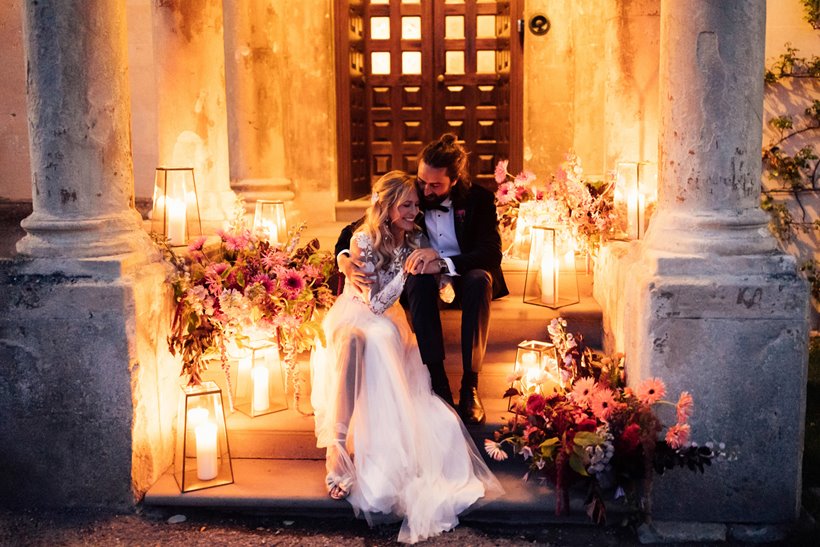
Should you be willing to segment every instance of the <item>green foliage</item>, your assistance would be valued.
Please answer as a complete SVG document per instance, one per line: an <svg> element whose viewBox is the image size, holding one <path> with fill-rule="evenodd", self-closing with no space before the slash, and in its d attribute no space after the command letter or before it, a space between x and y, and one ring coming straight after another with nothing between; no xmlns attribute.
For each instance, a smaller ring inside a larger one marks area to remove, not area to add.
<svg viewBox="0 0 820 547"><path fill-rule="evenodd" d="M815 29L820 29L820 0L802 0L805 14L804 16L806 21Z"/></svg>

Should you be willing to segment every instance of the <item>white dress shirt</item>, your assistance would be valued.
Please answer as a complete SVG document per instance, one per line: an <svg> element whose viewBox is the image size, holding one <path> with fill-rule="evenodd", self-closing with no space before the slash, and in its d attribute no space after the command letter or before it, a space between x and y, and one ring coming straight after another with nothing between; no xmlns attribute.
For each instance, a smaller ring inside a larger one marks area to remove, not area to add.
<svg viewBox="0 0 820 547"><path fill-rule="evenodd" d="M440 205L449 208L447 212L440 211L435 209L428 210L424 212L425 223L431 247L437 251L447 264L447 271L441 273L446 273L450 275L460 275L456 271L453 263L450 257L461 253L459 245L456 237L454 221L454 214L451 199L447 198Z"/></svg>

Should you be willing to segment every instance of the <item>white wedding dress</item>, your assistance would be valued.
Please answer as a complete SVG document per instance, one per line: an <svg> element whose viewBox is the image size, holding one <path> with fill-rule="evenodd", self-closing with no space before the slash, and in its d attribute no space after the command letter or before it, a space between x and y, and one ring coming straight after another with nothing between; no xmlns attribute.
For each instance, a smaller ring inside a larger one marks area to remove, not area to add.
<svg viewBox="0 0 820 547"><path fill-rule="evenodd" d="M415 543L454 528L458 523L458 515L480 499L500 495L504 490L484 462L460 419L450 406L432 392L429 374L421 359L416 340L398 300L406 277L402 266L411 249L397 249L387 269L381 269L369 295L361 295L348 283L322 322L328 345L315 349L311 361L314 411L317 446L327 448L327 468L329 476L351 488L347 499L357 515L365 517L371 525L375 522L403 519L398 541ZM369 235L358 231L354 237L368 265L376 264Z"/></svg>

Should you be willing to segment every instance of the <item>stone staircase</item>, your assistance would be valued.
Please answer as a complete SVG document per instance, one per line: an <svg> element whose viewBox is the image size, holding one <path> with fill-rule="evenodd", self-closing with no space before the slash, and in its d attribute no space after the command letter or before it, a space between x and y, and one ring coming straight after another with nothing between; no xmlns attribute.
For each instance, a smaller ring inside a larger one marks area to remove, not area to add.
<svg viewBox="0 0 820 547"><path fill-rule="evenodd" d="M145 505L182 508L187 506L278 511L293 514L352 515L349 505L331 500L324 490L324 450L316 448L312 418L296 413L291 402L288 410L253 418L236 411L227 417L227 423L234 476L234 484L181 494L170 470L146 493ZM520 260L504 260L504 270L511 295L493 302L488 348L483 370L480 375L479 391L487 412L487 422L481 426L472 426L468 429L483 454L483 443L508 417L507 400L501 398L508 386L506 378L512 368L518 343L524 340L547 340L546 327L551 319L560 315L568 320L570 331L582 333L589 346L601 347L601 310L592 297L592 275L586 273L580 260L578 273L579 303L556 310L522 303L526 263ZM521 481L527 466L520 460L489 463L507 492L502 498L490 501L471 512L471 518L507 521L537 519L541 522L555 521L553 492L548 486ZM442 318L447 344L446 368L453 392L457 396L461 373L459 333L460 311L444 310ZM561 522L586 522L582 508L583 492L572 498L570 517L561 518ZM339 226L335 225L319 236L323 248L331 247ZM300 369L305 380L309 376L307 359L305 355ZM226 389L222 373L213 373L212 379ZM309 395L304 393L301 407L310 411Z"/></svg>

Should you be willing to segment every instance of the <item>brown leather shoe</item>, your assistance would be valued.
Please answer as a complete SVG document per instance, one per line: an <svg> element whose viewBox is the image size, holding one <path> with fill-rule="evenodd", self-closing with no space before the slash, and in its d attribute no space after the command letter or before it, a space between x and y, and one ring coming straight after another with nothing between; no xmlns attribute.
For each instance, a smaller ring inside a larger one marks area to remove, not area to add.
<svg viewBox="0 0 820 547"><path fill-rule="evenodd" d="M474 387L467 390L462 390L458 406L458 412L465 424L470 425L484 424L486 418L484 409L477 392L477 388Z"/></svg>

